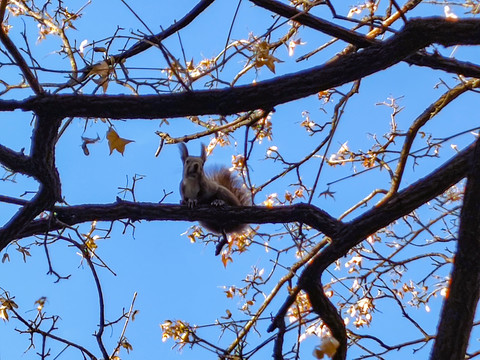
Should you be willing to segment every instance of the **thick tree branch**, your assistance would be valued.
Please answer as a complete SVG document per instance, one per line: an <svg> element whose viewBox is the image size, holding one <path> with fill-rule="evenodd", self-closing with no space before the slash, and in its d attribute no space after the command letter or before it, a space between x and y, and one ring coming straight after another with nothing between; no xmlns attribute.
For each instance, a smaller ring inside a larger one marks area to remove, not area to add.
<svg viewBox="0 0 480 360"><path fill-rule="evenodd" d="M48 187L41 185L39 190L33 199L24 206L11 218L9 222L0 229L0 251L4 249L11 241L19 237L19 235L23 232L25 228L28 228L33 219L43 211L50 208L53 204L54 194L52 194Z"/></svg>
<svg viewBox="0 0 480 360"><path fill-rule="evenodd" d="M36 124L32 138L32 145L30 158L22 157L17 156L20 160L30 165L31 173L40 183L40 187L38 192L33 199L20 209L8 223L4 227L0 228L0 249L4 248L23 231L26 226L38 215L43 211L51 209L57 201L61 201L61 186L60 179L55 164L55 147L58 131L61 121L59 118L53 118L42 113L39 113L36 120ZM3 155L7 158L7 154L11 156L14 154L3 149Z"/></svg>
<svg viewBox="0 0 480 360"><path fill-rule="evenodd" d="M14 172L22 173L23 174L33 176L36 172L36 170L32 163L31 159L27 156L21 153L16 152L0 144L0 163L6 167Z"/></svg>
<svg viewBox="0 0 480 360"><path fill-rule="evenodd" d="M262 7L279 15L297 21L303 25L322 32L333 37L347 42L357 48L364 48L380 42L372 38L379 35L381 31L375 31L367 35L360 34L352 30L346 29L335 24L274 0L249 0L257 5ZM417 52L403 60L412 65L423 66L445 71L464 75L470 77L480 77L480 66L470 63L444 57L437 54L428 54L424 52ZM406 5L405 11L409 8L415 4ZM347 48L347 53L355 48Z"/></svg>
<svg viewBox="0 0 480 360"><path fill-rule="evenodd" d="M0 102L0 110L11 110L12 106L27 111L53 112L57 117L105 117L115 119L142 118L147 119L193 115L218 114L225 115L257 109L270 110L276 105L302 98L367 76L396 64L419 50L433 43L448 46L461 44L466 45L480 44L480 20L473 19L448 22L442 18L412 19L399 33L382 43L371 46L361 51L343 56L333 62L307 70L254 84L218 90L202 91L195 91L165 95L133 96L60 95L45 95L33 97L21 102Z"/></svg>
<svg viewBox="0 0 480 360"><path fill-rule="evenodd" d="M420 206L444 192L466 176L474 155L474 145L471 145L433 172L395 195L387 202L366 212L341 228L338 236L332 238L333 242L314 258L306 268L298 280L299 288L307 288L312 284L316 284L321 278L323 272L327 267L338 259L346 255L350 249L357 245L367 237L401 217L407 215ZM268 331L273 331L296 299L294 295L288 297L278 312ZM328 312L328 308L321 308L323 313ZM316 306L323 307L321 303Z"/></svg>
<svg viewBox="0 0 480 360"><path fill-rule="evenodd" d="M58 133L61 123L61 119L60 118L49 115L49 112L37 112L36 124L32 138L32 142L30 156L37 170L35 176L41 183L47 187L49 187L53 197L52 201L61 201L61 188L60 179L55 164L56 144Z"/></svg>
<svg viewBox="0 0 480 360"><path fill-rule="evenodd" d="M363 35L351 30L342 27L328 21L299 10L293 7L284 4L278 1L268 0L249 0L256 5L266 9L281 16L295 21L303 25L322 32L333 37L354 45L361 48L369 46L376 43L375 39L370 39Z"/></svg>
<svg viewBox="0 0 480 360"><path fill-rule="evenodd" d="M214 207L204 206L193 209L180 205L122 202L103 205L83 205L63 207L58 206L53 209L55 215L54 219L45 219L33 221L30 225L24 227L19 235L21 238L64 228L66 224L71 225L94 221L113 221L121 219L129 219L133 221L145 220L150 221L158 220L165 221L207 221L214 218L222 222L228 223L232 218L239 219L247 223L278 223L301 222L321 231L326 235L332 237L336 235L342 227L342 223L320 209L312 205L302 204L275 208L257 207Z"/></svg>
<svg viewBox="0 0 480 360"><path fill-rule="evenodd" d="M332 360L342 360L346 358L347 350L347 337L345 325L343 320L336 308L330 301L324 292L320 279L316 281L312 281L305 284L304 289L307 293L311 304L314 311L321 317L324 324L327 325L333 337L339 342L339 346Z"/></svg>
<svg viewBox="0 0 480 360"><path fill-rule="evenodd" d="M312 263L311 269L318 274L320 273L328 266L339 258L346 255L350 249L362 241L367 237L398 219L410 213L416 209L442 193L461 180L467 175L472 159L474 151L474 144L468 147L453 158L427 176L419 180L405 189L399 192L388 201L381 205L373 208L345 225L344 233L334 240L330 246Z"/></svg>
<svg viewBox="0 0 480 360"><path fill-rule="evenodd" d="M167 205L163 204L122 202L100 205L57 206L53 210L58 221L38 220L33 222L22 230L21 237L25 237L63 228L62 224L73 225L95 220L102 221L112 221L120 219L159 221L207 221L214 217L220 221L228 221L232 218L239 219L243 222L252 224L271 223L301 222L313 227L335 240L326 250L332 253L329 258L335 260L366 237L397 219L409 213L436 196L442 194L445 190L465 177L468 169L468 163L473 155L473 145L461 152L434 172L393 196L389 201L381 206L371 209L356 219L345 225L314 205L300 204L289 206L271 208L259 207L223 207L219 208L204 206L193 209L178 205ZM358 236L354 236L358 231Z"/></svg>
<svg viewBox="0 0 480 360"><path fill-rule="evenodd" d="M101 205L85 205L65 207L56 207L55 211L59 220L70 225L96 220L101 221L113 221L118 219L145 220L197 221L207 221L214 218L220 222L227 223L232 219L240 219L246 223L275 223L302 222L319 230L328 236L335 236L343 224L319 208L305 204L300 204L276 208L256 207L218 207L204 206L192 209L182 205L169 205L144 203L120 202L115 204Z"/></svg>
<svg viewBox="0 0 480 360"><path fill-rule="evenodd" d="M25 101L11 100L0 100L0 111L14 111L18 109L22 109L22 107Z"/></svg>
<svg viewBox="0 0 480 360"><path fill-rule="evenodd" d="M408 57L405 61L412 65L420 66L443 71L468 77L473 77L480 78L480 66L472 63L458 60L451 58L447 58L442 56L437 53L429 54L423 51L420 51Z"/></svg>
<svg viewBox="0 0 480 360"><path fill-rule="evenodd" d="M219 220L228 222L232 218L239 219L243 222L252 224L273 223L302 222L320 231L335 240L318 259L314 261L316 268L320 271L338 258L345 255L348 250L360 242L366 237L397 219L409 213L433 198L439 195L466 176L469 161L473 155L473 145L464 150L434 172L393 196L388 202L365 213L351 222L345 225L314 205L300 204L289 206L271 208L259 207L223 207L219 208L204 206L193 209L184 206L146 203L121 202L103 205L83 205L59 207L52 208L56 215L54 220L37 220L24 227L19 237L25 237L61 229L68 225L73 225L96 220L101 221L112 221L123 219L155 221L208 221L213 217Z"/></svg>
<svg viewBox="0 0 480 360"><path fill-rule="evenodd" d="M480 293L480 263L479 259L480 249L480 140L476 142L475 151L468 174L463 206L460 217L460 224L457 249L451 279L451 284L446 298L443 307L434 346L432 352L431 359L447 359L455 360L465 359L466 352Z"/></svg>

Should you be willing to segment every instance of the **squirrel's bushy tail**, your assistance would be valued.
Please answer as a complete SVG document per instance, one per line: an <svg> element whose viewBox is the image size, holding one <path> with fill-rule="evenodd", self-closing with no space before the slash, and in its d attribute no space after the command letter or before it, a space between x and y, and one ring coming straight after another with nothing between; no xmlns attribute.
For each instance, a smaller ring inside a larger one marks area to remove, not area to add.
<svg viewBox="0 0 480 360"><path fill-rule="evenodd" d="M226 202L225 205L238 206L252 206L251 194L238 177L226 167L218 167L209 171L206 175L208 179L213 181L233 193L238 203L230 203ZM223 233L242 232L248 225L231 220L227 222L216 222L212 221L204 222L200 224L210 231L221 234Z"/></svg>
<svg viewBox="0 0 480 360"><path fill-rule="evenodd" d="M239 177L237 176L226 167L217 167L211 172L207 172L207 177L215 182L231 191L239 201L238 205L245 206L251 206L251 196L250 192L243 184ZM234 204L227 204L230 205L236 205Z"/></svg>

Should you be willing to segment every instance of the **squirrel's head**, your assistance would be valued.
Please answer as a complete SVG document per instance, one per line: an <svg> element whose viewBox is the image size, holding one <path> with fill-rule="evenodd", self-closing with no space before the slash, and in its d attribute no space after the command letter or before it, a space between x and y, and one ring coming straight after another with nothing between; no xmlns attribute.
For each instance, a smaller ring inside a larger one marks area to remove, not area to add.
<svg viewBox="0 0 480 360"><path fill-rule="evenodd" d="M200 177L203 173L203 167L206 160L206 154L205 147L202 143L201 148L201 154L199 157L195 156L190 156L187 148L184 143L179 143L182 161L184 165L184 178L193 178Z"/></svg>

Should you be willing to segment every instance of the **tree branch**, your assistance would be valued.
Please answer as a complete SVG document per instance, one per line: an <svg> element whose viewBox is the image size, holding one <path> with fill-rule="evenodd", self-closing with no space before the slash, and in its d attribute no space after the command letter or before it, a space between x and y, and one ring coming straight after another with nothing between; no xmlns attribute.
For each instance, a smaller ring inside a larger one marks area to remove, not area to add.
<svg viewBox="0 0 480 360"><path fill-rule="evenodd" d="M300 222L322 231L326 236L334 237L344 225L324 211L312 205L302 204L274 208L258 207L220 207L200 206L194 209L179 205L159 204L122 201L118 203L98 205L83 205L63 207L58 206L52 209L55 214L54 219L44 219L32 221L29 225L24 226L17 237L22 238L65 228L65 227L92 221L113 221L123 219L129 219L133 221L145 220L150 221L208 221L214 218L218 221L227 223L232 219L240 219L246 223L277 223ZM0 243L0 251L7 245Z"/></svg>
<svg viewBox="0 0 480 360"><path fill-rule="evenodd" d="M31 161L29 157L21 153L16 152L0 144L0 163L6 167L14 172L16 172L31 176L35 176L36 170Z"/></svg>
<svg viewBox="0 0 480 360"><path fill-rule="evenodd" d="M409 155L410 155L410 151L417 134L420 129L424 125L460 95L472 89L478 88L480 85L480 80L476 79L472 79L472 80L461 83L452 89L450 89L439 97L436 101L425 109L420 116L417 117L406 133L406 137L403 145L398 163L391 183L391 187L387 194L382 199L379 204L386 202L392 195L398 191Z"/></svg>
<svg viewBox="0 0 480 360"><path fill-rule="evenodd" d="M344 256L350 248L356 245L369 235L377 231L397 219L411 212L433 198L441 194L465 176L473 153L473 145L461 152L449 161L426 177L399 192L386 203L370 210L349 223L345 224L335 219L324 211L312 205L302 204L272 208L260 207L215 207L203 206L192 209L179 205L171 205L135 202L120 202L111 204L95 205L57 206L52 209L56 216L53 220L36 220L22 229L18 236L22 238L64 228L66 224L71 225L93 221L113 221L121 219L156 221L207 221L213 218L226 222L233 218L250 224L301 222L311 226L335 241L316 259L312 263L312 268L316 267L320 271L340 257Z"/></svg>
<svg viewBox="0 0 480 360"><path fill-rule="evenodd" d="M35 94L39 95L43 93L43 90L36 77L32 72L29 67L25 60L20 53L15 45L11 40L5 31L3 25L4 18L6 5L8 1L6 0L2 0L0 7L0 41L9 52L22 72L26 80Z"/></svg>
<svg viewBox="0 0 480 360"><path fill-rule="evenodd" d="M4 248L23 231L26 226L39 214L43 211L51 209L57 201L61 201L61 185L59 176L55 164L55 147L58 131L61 121L59 118L53 118L40 112L37 117L32 139L31 157L22 157L17 154L16 157L29 165L31 173L40 183L40 187L35 197L17 212L4 227L0 228L0 249ZM2 147L0 152L6 160L13 155L11 150L8 151Z"/></svg>
<svg viewBox="0 0 480 360"><path fill-rule="evenodd" d="M410 213L414 210L442 193L465 177L469 169L474 153L474 144L473 144L431 173L395 195L387 202L370 210L343 226L337 236L332 238L333 242L314 258L299 277L298 284L300 289L308 288L311 283L316 283L321 277L323 272L327 267L338 259L347 254L349 250L361 242L367 237L391 223L397 219ZM295 302L295 296L289 296L276 315L268 331L272 331L277 327L277 323L285 316L289 308ZM322 312L328 312L328 308L324 308Z"/></svg>
<svg viewBox="0 0 480 360"><path fill-rule="evenodd" d="M281 16L297 22L303 25L322 32L333 37L354 45L361 48L369 46L376 43L376 40L367 38L367 37L352 30L347 29L325 20L295 8L273 0L249 0L254 4L268 10Z"/></svg>
<svg viewBox="0 0 480 360"><path fill-rule="evenodd" d="M332 360L342 360L346 358L347 350L347 337L345 325L343 320L336 308L330 301L324 292L320 279L316 279L316 281L312 280L305 284L304 289L307 293L313 309L321 318L324 324L327 325L333 337L339 342L339 346Z"/></svg>
<svg viewBox="0 0 480 360"><path fill-rule="evenodd" d="M358 48L364 48L380 42L372 38L380 34L379 28L365 36L354 31L344 28L320 18L274 0L249 0L258 6L262 7L279 15L295 21L303 25L322 32L333 37L344 41ZM470 63L444 57L438 54L428 54L424 52L419 52L408 57L404 60L411 65L423 66L454 73L461 74L468 77L480 77L480 66ZM414 4L409 4L404 11L406 11ZM354 48L349 47L343 54ZM385 22L386 27L391 22ZM403 15L403 11L398 13Z"/></svg>
<svg viewBox="0 0 480 360"><path fill-rule="evenodd" d="M145 37L146 38L136 43L128 49L111 57L113 63L119 63L144 51L149 49L149 48L167 38L188 25L216 0L200 0L200 2L188 13L181 19L163 31L157 34ZM74 82L80 82L84 80L96 64L93 64L81 70L83 72L83 76Z"/></svg>
<svg viewBox="0 0 480 360"><path fill-rule="evenodd" d="M59 117L105 117L115 119L139 118L148 119L213 114L227 115L257 109L270 110L276 105L302 98L364 77L385 69L403 60L423 48L434 43L446 46L457 45L480 45L480 20L474 19L460 20L451 23L442 18L412 19L401 31L384 42L369 47L359 52L346 55L324 65L250 85L246 85L218 90L193 91L166 95L131 96L122 95L112 96L82 95L51 95L47 94L30 98L18 104L20 109L28 111L52 112ZM0 102L0 108L11 109L12 104L9 100L7 103Z"/></svg>
<svg viewBox="0 0 480 360"><path fill-rule="evenodd" d="M476 141L475 151L468 174L463 206L461 211L457 250L455 257L450 286L444 303L432 352L431 359L465 359L465 356L480 293L480 262L478 258L480 243L480 140Z"/></svg>
<svg viewBox="0 0 480 360"><path fill-rule="evenodd" d="M328 266L339 258L346 255L350 249L362 241L367 237L396 220L410 213L419 207L442 193L461 180L467 175L474 153L474 143L427 176L419 180L405 189L399 192L387 202L364 213L349 223L345 223L344 232L334 239L331 245L325 249L323 253L313 261L310 267L310 271L314 271L316 277Z"/></svg>

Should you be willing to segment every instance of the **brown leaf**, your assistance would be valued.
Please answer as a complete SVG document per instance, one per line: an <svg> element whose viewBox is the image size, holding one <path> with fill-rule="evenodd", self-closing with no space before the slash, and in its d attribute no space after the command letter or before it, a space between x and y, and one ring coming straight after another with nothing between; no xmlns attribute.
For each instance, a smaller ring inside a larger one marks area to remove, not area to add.
<svg viewBox="0 0 480 360"><path fill-rule="evenodd" d="M107 137L110 150L110 155L112 154L113 150L117 150L119 152L123 155L123 154L125 150L125 146L129 143L135 141L126 139L120 137L116 131L111 128L110 128L107 133Z"/></svg>

